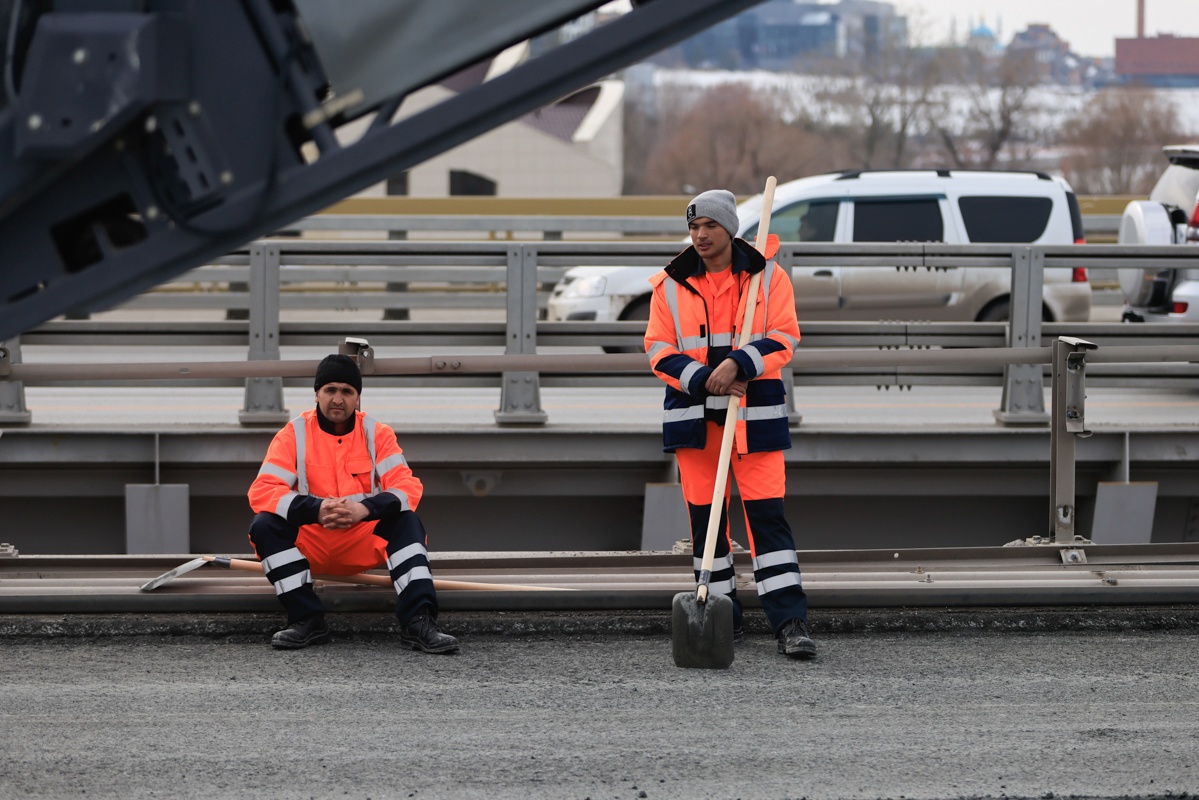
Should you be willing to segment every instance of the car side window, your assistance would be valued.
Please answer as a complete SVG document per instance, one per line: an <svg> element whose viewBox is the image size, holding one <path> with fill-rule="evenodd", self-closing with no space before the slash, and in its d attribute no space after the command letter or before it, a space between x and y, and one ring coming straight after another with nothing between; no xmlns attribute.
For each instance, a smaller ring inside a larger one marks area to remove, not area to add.
<svg viewBox="0 0 1199 800"><path fill-rule="evenodd" d="M770 232L777 235L781 241L792 242L833 242L835 237L837 217L840 201L835 199L798 202L773 212L771 216ZM745 232L744 238L751 243L759 227L755 224Z"/></svg>
<svg viewBox="0 0 1199 800"><path fill-rule="evenodd" d="M933 197L917 198L857 199L855 203L853 242L937 242L944 241L944 223L938 200Z"/></svg>
<svg viewBox="0 0 1199 800"><path fill-rule="evenodd" d="M1031 243L1040 238L1046 230L1053 207L1052 199L1046 197L981 196L962 196L958 202L969 241L976 243Z"/></svg>

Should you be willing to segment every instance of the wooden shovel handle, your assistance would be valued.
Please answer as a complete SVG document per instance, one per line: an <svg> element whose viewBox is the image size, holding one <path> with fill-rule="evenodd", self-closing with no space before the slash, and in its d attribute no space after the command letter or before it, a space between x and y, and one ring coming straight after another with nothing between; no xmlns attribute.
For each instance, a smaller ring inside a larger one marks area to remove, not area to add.
<svg viewBox="0 0 1199 800"><path fill-rule="evenodd" d="M554 587L512 584L487 583L434 579L435 590L507 591L575 591L571 589L561 589ZM386 586L391 586L392 582L390 576L367 573L357 573L349 575L315 575L314 579L332 582ZM252 560L209 556L203 556L206 561L216 561L231 568L262 573L263 569L261 562Z"/></svg>
<svg viewBox="0 0 1199 800"><path fill-rule="evenodd" d="M724 499L740 400L736 395L730 395L724 425L717 471L716 475L701 567L701 579L697 591L697 602L705 603L708 595L708 582L714 558L716 535ZM764 257L768 244L769 229L776 184L775 176L769 176L764 189L760 221L755 246ZM750 282L743 323L737 347L741 349L748 343L752 335L752 327L756 309L756 301L762 274L761 270L753 275Z"/></svg>

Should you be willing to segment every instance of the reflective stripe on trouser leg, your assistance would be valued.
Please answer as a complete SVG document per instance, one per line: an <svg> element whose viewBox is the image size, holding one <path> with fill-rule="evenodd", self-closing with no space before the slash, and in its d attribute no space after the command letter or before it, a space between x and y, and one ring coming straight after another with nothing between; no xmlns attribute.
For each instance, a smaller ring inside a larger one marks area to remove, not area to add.
<svg viewBox="0 0 1199 800"><path fill-rule="evenodd" d="M733 601L734 611L734 627L740 627L742 623L742 607L736 594L735 573L728 532L727 513L723 508L716 533L717 537L709 585L709 594L724 594ZM711 505L697 505L689 503L693 550L693 572L697 583L700 578L702 559L711 509Z"/></svg>
<svg viewBox="0 0 1199 800"><path fill-rule="evenodd" d="M258 513L250 526L249 538L263 565L264 574L274 587L278 598L287 613L289 624L324 612L324 608L313 587L309 562L295 545L299 529L281 517L269 512Z"/></svg>
<svg viewBox="0 0 1199 800"><path fill-rule="evenodd" d="M431 615L437 617L438 607L426 546L426 532L417 514L411 511L404 511L395 517L379 521L373 532L387 542L387 567L397 594L396 618L405 625L423 606L428 606Z"/></svg>
<svg viewBox="0 0 1199 800"><path fill-rule="evenodd" d="M806 619L807 598L802 585L792 532L784 516L782 498L743 500L747 527L754 556L754 574L761 603L773 630L777 632L784 623L795 618Z"/></svg>

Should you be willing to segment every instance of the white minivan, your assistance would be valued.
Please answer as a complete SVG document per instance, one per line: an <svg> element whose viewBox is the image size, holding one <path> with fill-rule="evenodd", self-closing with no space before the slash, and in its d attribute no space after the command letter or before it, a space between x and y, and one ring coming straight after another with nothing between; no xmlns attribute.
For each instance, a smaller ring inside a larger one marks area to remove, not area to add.
<svg viewBox="0 0 1199 800"><path fill-rule="evenodd" d="M1038 172L949 170L841 171L782 183L776 190L770 230L784 242L919 242L1064 244L1083 243L1082 221L1077 198L1066 180ZM1011 278L1008 268L813 267L808 265L791 270L799 320L856 320L996 321L1009 319ZM546 317L552 321L604 321L648 319L652 267L582 266L569 269L552 293ZM1044 271L1043 319L1047 321L1088 321L1091 309L1091 288L1085 268L1053 268ZM739 204L740 237L752 242L760 218L761 194ZM680 204L680 229L685 226Z"/></svg>

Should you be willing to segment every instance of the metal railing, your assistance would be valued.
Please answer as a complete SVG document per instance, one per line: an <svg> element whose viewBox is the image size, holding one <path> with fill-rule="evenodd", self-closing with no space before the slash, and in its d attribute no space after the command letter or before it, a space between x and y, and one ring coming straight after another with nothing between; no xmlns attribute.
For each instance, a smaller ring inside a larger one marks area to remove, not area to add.
<svg viewBox="0 0 1199 800"><path fill-rule="evenodd" d="M1183 345L1098 347L1093 342L1061 336L1050 347L1036 346L926 350L807 350L796 353L790 366L797 371L823 367L885 367L896 368L1001 366L1007 368L1049 366L1051 378L1050 439L1050 541L1060 543L1075 542L1075 438L1087 435L1085 412L1085 377L1088 363L1199 362L1199 344ZM357 358L365 376L436 375L538 375L544 373L577 373L644 370L644 357L636 354L594 355L545 355L514 353L501 356L453 355L401 358L378 358L371 347L348 340L341 342L340 350ZM21 382L114 380L127 381L193 381L220 377L279 381L284 378L309 378L315 371L318 361L265 359L237 362L82 364L13 364L8 351L0 351L0 379Z"/></svg>
<svg viewBox="0 0 1199 800"><path fill-rule="evenodd" d="M242 308L249 319L214 322L126 323L63 320L51 322L3 345L8 366L21 363L20 343L246 345L250 362L278 359L283 344L325 344L347 334L368 338L374 346L497 346L510 356L533 355L541 348L610 345L640 346L645 323L550 323L539 321L548 287L569 267L583 264L661 266L679 250L676 243L335 242L300 240L263 240L191 274L188 279L222 283L221 291L144 295L132 304L169 301L168 307ZM804 323L800 359L814 347L941 348L993 346L1040 348L1043 334L1088 336L1105 346L1134 340L1149 346L1199 339L1199 325L1093 325L1041 322L1043 271L1057 267L1182 269L1196 266L1195 249L1172 247L897 244L847 245L785 244L776 258L785 269L809 266L928 268L1011 267L1010 323ZM1042 366L1017 363L879 368L880 364L793 369L787 381L843 385L1000 384L1004 391L995 417L1005 425L1046 424ZM653 383L642 355L626 368L599 374L574 371L543 375L538 369L506 370L499 376L476 375L474 380L502 387L497 424L539 424L547 420L539 398L541 385L592 385L597 382ZM503 322L426 323L399 320L282 323L281 308L412 308L418 294L436 307L461 309L464 317L483 305L504 304ZM246 380L245 404L239 417L244 424L274 424L286 421L281 376L253 376ZM1096 377L1141 385L1199 383L1199 367L1185 363L1113 370ZM24 383L11 377L0 382L0 424L25 424L32 418L24 400ZM432 373L405 381L444 382L448 373ZM409 291L387 291L386 285L407 284ZM98 375L88 380L102 383L111 376ZM228 287L245 281L244 292Z"/></svg>

